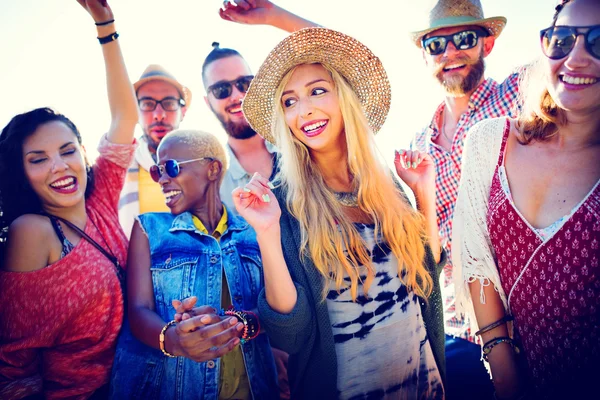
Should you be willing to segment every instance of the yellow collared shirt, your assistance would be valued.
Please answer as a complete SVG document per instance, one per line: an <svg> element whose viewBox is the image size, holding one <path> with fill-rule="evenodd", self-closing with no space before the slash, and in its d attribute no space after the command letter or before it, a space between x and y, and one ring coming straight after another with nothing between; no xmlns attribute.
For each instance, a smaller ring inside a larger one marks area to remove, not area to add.
<svg viewBox="0 0 600 400"><path fill-rule="evenodd" d="M219 400L232 399L251 399L250 387L246 371L241 347L237 346L232 351L221 357L221 369L220 373ZM228 225L228 218L226 208L223 206L223 214L217 226L211 235L218 240L226 232ZM222 308L226 309L230 307L232 303L230 294L224 270L223 269L221 302ZM192 215L194 226L201 232L205 234L209 234L207 229L200 219L194 215Z"/></svg>

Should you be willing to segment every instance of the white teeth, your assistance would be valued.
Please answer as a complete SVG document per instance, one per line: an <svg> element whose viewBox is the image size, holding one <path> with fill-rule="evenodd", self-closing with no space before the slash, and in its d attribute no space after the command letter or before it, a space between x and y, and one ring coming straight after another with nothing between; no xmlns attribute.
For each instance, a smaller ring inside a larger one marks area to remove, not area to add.
<svg viewBox="0 0 600 400"><path fill-rule="evenodd" d="M302 129L307 132L309 131L313 131L318 129L325 125L328 122L324 121L320 121L304 127Z"/></svg>
<svg viewBox="0 0 600 400"><path fill-rule="evenodd" d="M465 66L464 64L451 64L453 65L448 65L444 68L447 70L449 70L459 68Z"/></svg>
<svg viewBox="0 0 600 400"><path fill-rule="evenodd" d="M566 75L562 75L562 80L567 83L575 85L585 85L594 84L599 80L596 78L590 78L574 77Z"/></svg>
<svg viewBox="0 0 600 400"><path fill-rule="evenodd" d="M165 198L167 202L170 201L171 198L181 193L182 192L177 190L174 190L164 193Z"/></svg>
<svg viewBox="0 0 600 400"><path fill-rule="evenodd" d="M241 107L238 107L230 109L230 113L235 113L240 112L242 111Z"/></svg>
<svg viewBox="0 0 600 400"><path fill-rule="evenodd" d="M75 182L75 178L71 177L67 177L69 178L62 179L51 184L50 185L51 187L56 188L66 189L70 189L74 186Z"/></svg>

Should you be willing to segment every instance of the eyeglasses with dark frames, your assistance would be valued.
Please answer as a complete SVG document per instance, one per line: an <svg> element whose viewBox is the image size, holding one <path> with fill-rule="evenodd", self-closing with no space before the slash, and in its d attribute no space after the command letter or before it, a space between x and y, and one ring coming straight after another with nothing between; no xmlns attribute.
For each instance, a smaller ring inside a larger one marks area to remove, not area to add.
<svg viewBox="0 0 600 400"><path fill-rule="evenodd" d="M592 26L553 26L540 31L541 44L542 50L545 56L551 59L556 60L564 58L568 56L575 46L578 36L584 35L585 47L589 54L596 59L600 59L600 25Z"/></svg>
<svg viewBox="0 0 600 400"><path fill-rule="evenodd" d="M234 85L241 93L246 93L254 76L252 74L247 76L243 76L231 81L220 81L212 85L207 88L207 92L212 93L214 97L220 100L228 98L232 93Z"/></svg>
<svg viewBox="0 0 600 400"><path fill-rule="evenodd" d="M204 157L195 159L183 161L179 161L172 159L167 160L162 164L152 165L149 170L150 176L155 182L159 182L160 179L165 172L166 172L169 177L174 178L180 174L181 170L181 165L193 162L207 160L214 161L214 159L209 157Z"/></svg>
<svg viewBox="0 0 600 400"><path fill-rule="evenodd" d="M184 100L180 98L170 97L163 98L162 100L158 100L150 97L144 97L139 99L138 100L138 105L140 110L145 112L150 111L154 111L159 103L164 111L176 111L185 106L186 104Z"/></svg>
<svg viewBox="0 0 600 400"><path fill-rule="evenodd" d="M456 50L467 50L476 46L479 38L482 37L487 37L491 34L486 30L482 28L473 28L447 35L438 35L425 38L422 39L422 47L429 55L438 55L445 52L449 42L453 43Z"/></svg>

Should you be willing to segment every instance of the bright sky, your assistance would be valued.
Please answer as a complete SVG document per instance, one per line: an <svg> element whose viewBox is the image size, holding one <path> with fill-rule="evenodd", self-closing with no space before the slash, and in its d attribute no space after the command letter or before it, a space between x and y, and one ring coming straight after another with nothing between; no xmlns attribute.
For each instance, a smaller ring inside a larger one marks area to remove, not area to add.
<svg viewBox="0 0 600 400"><path fill-rule="evenodd" d="M0 127L4 127L15 114L43 106L53 107L68 116L79 128L92 159L96 156L95 148L101 135L109 127L110 117L106 94L103 62L92 19L74 0L0 0L0 52L2 59L0 70ZM206 130L226 140L221 126L205 104L200 72L203 60L210 50L212 41L239 50L255 73L268 53L287 34L272 27L240 25L220 20L217 11L222 2L218 0L108 0L115 14L119 38L132 82L136 81L149 63L162 64L193 92L193 101L181 127ZM393 149L405 147L415 132L429 122L435 108L442 100L442 94L426 68L420 52L408 39L408 32L425 28L422 9L429 0L385 0L375 1L339 0L277 0L277 4L324 26L344 32L360 40L382 59L392 86L392 107L386 123L377 138L378 144L386 158L391 158ZM556 0L482 0L486 17L501 15L507 17L508 23L487 61L486 75L501 82L514 67L529 62L540 54L538 32L549 25Z"/></svg>

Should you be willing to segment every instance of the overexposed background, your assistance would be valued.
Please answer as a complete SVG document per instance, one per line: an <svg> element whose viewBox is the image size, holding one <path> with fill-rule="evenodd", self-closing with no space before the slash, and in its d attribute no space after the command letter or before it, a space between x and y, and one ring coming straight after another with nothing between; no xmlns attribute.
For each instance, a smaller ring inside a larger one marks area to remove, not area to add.
<svg viewBox="0 0 600 400"><path fill-rule="evenodd" d="M92 19L74 0L0 0L0 127L4 127L15 114L43 106L50 106L67 115L79 127L91 159L97 155L95 148L101 134L108 128L110 117L106 95L103 60ZM148 64L157 63L164 66L192 91L193 101L181 127L206 130L226 139L220 124L203 101L204 91L201 79L201 65L215 40L223 46L237 49L246 59L255 73L271 49L286 36L285 32L269 26L247 26L223 21L218 17L219 0L108 0L115 14L120 41L132 82L136 81ZM375 1L339 0L276 0L277 4L324 26L344 32L360 40L382 59L392 86L392 107L387 121L377 138L379 147L386 158L391 161L393 149L406 147L414 133L428 123L436 106L442 101L443 95L426 68L420 51L409 39L408 32L426 28L425 12L430 0L385 0ZM532 60L539 55L539 30L549 25L556 0L482 0L486 17L501 15L507 17L508 23L487 61L486 76L501 81L516 67Z"/></svg>

